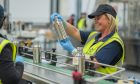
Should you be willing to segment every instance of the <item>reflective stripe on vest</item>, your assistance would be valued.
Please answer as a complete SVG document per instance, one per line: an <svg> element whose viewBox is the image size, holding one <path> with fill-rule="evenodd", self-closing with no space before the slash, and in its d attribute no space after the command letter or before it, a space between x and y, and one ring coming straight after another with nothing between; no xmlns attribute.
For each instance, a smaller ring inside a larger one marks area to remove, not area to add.
<svg viewBox="0 0 140 84"><path fill-rule="evenodd" d="M10 44L10 45L12 49L12 60L15 61L16 57L16 46L8 40L4 39L5 38L0 38L0 53L1 53L4 47L8 44ZM1 81L0 79L0 84L2 84Z"/></svg>
<svg viewBox="0 0 140 84"><path fill-rule="evenodd" d="M79 20L78 25L78 29L80 30L84 30L85 26L85 20L87 19L83 18Z"/></svg>
<svg viewBox="0 0 140 84"><path fill-rule="evenodd" d="M102 48L110 43L114 41L117 41L119 44L120 42L120 44L122 47L123 52L122 55L121 59L118 61L118 64L117 62L115 66L121 66L123 64L124 60L124 46L123 42L119 36L118 33L114 33L108 40L104 42L100 41L93 45L93 44L95 41L95 37L97 34L97 32L92 32L89 36L87 41L83 49L83 53L85 54L86 58L89 58L91 56L96 56L96 53ZM102 68L104 67L100 67L96 70L98 71L106 74L109 74L117 71L117 69L115 68L108 67Z"/></svg>

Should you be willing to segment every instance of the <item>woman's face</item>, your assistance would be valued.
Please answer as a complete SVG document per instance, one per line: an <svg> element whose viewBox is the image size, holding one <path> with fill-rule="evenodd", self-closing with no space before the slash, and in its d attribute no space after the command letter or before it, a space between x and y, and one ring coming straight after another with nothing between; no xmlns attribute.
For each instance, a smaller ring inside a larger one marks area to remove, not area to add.
<svg viewBox="0 0 140 84"><path fill-rule="evenodd" d="M109 20L105 14L97 16L95 16L95 30L99 32L103 32L104 31L108 28L109 28Z"/></svg>

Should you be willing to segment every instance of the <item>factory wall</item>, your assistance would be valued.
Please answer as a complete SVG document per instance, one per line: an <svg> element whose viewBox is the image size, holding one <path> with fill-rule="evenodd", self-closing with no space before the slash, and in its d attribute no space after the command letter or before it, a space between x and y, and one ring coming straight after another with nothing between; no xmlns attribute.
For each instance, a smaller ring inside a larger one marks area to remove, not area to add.
<svg viewBox="0 0 140 84"><path fill-rule="evenodd" d="M49 22L50 12L50 0L9 0L10 2L10 15L11 13L10 17L11 16L10 20L13 21L18 21L18 20L30 22L30 21L33 22Z"/></svg>

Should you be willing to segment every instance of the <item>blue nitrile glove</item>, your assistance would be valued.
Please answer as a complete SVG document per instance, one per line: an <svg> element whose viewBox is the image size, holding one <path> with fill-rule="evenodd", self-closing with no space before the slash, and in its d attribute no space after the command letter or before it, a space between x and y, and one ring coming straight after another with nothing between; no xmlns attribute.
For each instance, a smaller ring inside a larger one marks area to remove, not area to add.
<svg viewBox="0 0 140 84"><path fill-rule="evenodd" d="M16 62L24 62L24 61L23 57L19 56L16 56Z"/></svg>
<svg viewBox="0 0 140 84"><path fill-rule="evenodd" d="M55 18L55 16L57 16L59 20L63 21L63 17L59 14L58 13L54 13L52 14L51 14L50 18L51 22L53 22Z"/></svg>
<svg viewBox="0 0 140 84"><path fill-rule="evenodd" d="M67 38L63 40L60 40L60 43L62 47L66 50L70 52L72 52L75 48L72 44L69 38Z"/></svg>

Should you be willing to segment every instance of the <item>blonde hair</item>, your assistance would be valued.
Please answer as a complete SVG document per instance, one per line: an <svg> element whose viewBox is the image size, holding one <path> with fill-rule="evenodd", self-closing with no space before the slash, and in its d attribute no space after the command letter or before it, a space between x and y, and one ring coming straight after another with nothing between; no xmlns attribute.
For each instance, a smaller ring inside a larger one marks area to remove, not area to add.
<svg viewBox="0 0 140 84"><path fill-rule="evenodd" d="M106 13L105 15L106 15L110 22L109 29L110 33L111 32L113 31L118 32L118 18L116 16L116 20L112 15Z"/></svg>

